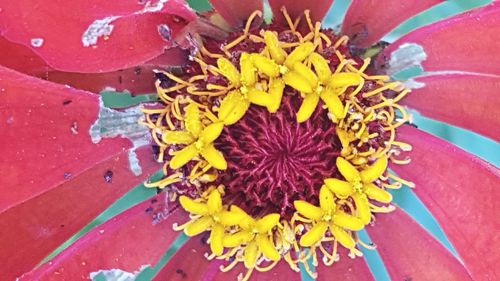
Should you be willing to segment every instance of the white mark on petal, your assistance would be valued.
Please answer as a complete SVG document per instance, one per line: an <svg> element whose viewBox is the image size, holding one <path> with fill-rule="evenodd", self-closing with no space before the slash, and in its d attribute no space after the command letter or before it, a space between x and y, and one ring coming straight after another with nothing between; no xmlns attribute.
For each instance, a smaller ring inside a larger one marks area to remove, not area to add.
<svg viewBox="0 0 500 281"><path fill-rule="evenodd" d="M142 169L140 165L139 160L135 151L135 148L134 150L130 149L128 153L129 167L131 171L132 171L134 175L138 176L142 174Z"/></svg>
<svg viewBox="0 0 500 281"><path fill-rule="evenodd" d="M416 66L420 66L423 61L427 59L427 55L421 45L413 43L405 43L400 45L398 49L392 52L389 62L389 67L387 70L387 74L392 76L394 74L400 71L405 70L411 67Z"/></svg>
<svg viewBox="0 0 500 281"><path fill-rule="evenodd" d="M417 81L414 79L409 79L402 84L407 88L412 89L416 89L425 87L426 84L422 82Z"/></svg>
<svg viewBox="0 0 500 281"><path fill-rule="evenodd" d="M140 11L137 13L139 13L158 12L162 10L164 6L165 3L169 1L167 0L159 0L155 2L153 1L149 1L145 3L145 7Z"/></svg>
<svg viewBox="0 0 500 281"><path fill-rule="evenodd" d="M135 281L138 275L146 269L152 267L149 265L142 265L139 270L132 273L118 269L100 270L95 272L91 272L89 275L90 280L97 280L98 276L104 278L104 280L109 281Z"/></svg>
<svg viewBox="0 0 500 281"><path fill-rule="evenodd" d="M103 19L96 20L90 24L84 32L82 36L82 42L83 46L88 47L97 44L98 38L104 36L109 36L112 32L114 27L111 23L119 17L115 16L111 16Z"/></svg>
<svg viewBox="0 0 500 281"><path fill-rule="evenodd" d="M42 38L32 38L30 42L33 47L38 48L42 46L44 42L44 39Z"/></svg>
<svg viewBox="0 0 500 281"><path fill-rule="evenodd" d="M101 97L100 100L98 117L89 130L89 134L93 143L99 143L104 138L109 138L120 137L127 138L132 142L133 146L130 150L128 155L130 170L136 175L140 175L142 172L135 150L139 147L149 144L149 136L150 136L148 128L138 123L138 121L143 115L139 106L130 107L122 111L112 109L105 106Z"/></svg>

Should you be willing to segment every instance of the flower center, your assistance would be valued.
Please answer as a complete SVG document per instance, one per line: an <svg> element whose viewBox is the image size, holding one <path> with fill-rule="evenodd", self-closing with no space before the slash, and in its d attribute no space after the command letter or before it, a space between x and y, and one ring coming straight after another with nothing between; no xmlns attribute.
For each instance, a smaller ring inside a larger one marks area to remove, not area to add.
<svg viewBox="0 0 500 281"><path fill-rule="evenodd" d="M274 115L261 107L254 107L250 108L244 118L230 128L226 128L216 143L216 147L225 155L228 162L228 169L220 181L226 188L227 196L232 198L250 214L256 216L263 213L279 213L284 217L290 218L294 211L293 206L293 200L305 200L311 202L317 202L318 191L326 177L331 177L335 167L335 158L340 155L341 145L336 136L335 129L330 123L327 112L318 107L310 119L303 123L296 123L296 113L300 105L299 97L285 94L279 109Z"/></svg>
<svg viewBox="0 0 500 281"><path fill-rule="evenodd" d="M248 270L243 279L247 280L254 269L264 271L272 268L282 258L295 270L311 256L329 266L338 260L336 250L339 244L348 249L351 257L363 255L357 246L363 244L355 233L370 223L373 213L385 213L392 210L390 188L398 188L406 181L387 172L388 161L398 164L408 163L408 159L397 159L398 151L411 149L410 145L395 140L396 128L409 120L408 114L398 103L409 91L398 82L389 81L388 76L370 74L370 58L363 59L350 54L346 36L338 37L330 30L321 29L320 23L313 24L305 11L305 23L310 31L300 32L297 27L300 20L292 21L283 9L290 29L272 25L252 26L253 18L263 15L256 11L249 19L243 31L230 34L226 41L207 39L196 50L191 62L175 72L158 72L157 88L161 103L144 108L145 118L143 123L151 129L159 161L165 162L163 179L145 186L169 190L190 215L190 221L174 228L190 236L209 231L210 257L228 261L227 271L241 261Z"/></svg>

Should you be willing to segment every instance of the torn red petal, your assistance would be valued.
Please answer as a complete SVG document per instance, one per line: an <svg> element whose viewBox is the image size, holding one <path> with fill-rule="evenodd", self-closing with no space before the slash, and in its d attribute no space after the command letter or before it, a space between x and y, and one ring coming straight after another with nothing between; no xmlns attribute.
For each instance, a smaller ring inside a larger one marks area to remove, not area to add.
<svg viewBox="0 0 500 281"><path fill-rule="evenodd" d="M328 11L334 0L321 0L309 2L309 1L283 0L269 0L270 5L273 13L273 20L276 21L285 23L281 8L285 7L287 11L293 20L304 15L304 10L309 10L313 23L317 21L321 22L324 17Z"/></svg>
<svg viewBox="0 0 500 281"><path fill-rule="evenodd" d="M4 210L9 207L34 197L68 180L68 175L76 176L96 164L131 147L131 142L125 138L103 139L97 143L93 143L89 132L90 128L97 120L100 105L98 96L88 92L81 91L35 78L4 68L0 68L0 93L2 100L0 107L0 130L2 134L2 146L0 146L0 176L3 180L0 190L2 194L0 201L0 210Z"/></svg>
<svg viewBox="0 0 500 281"><path fill-rule="evenodd" d="M453 256L445 247L436 240L425 230L400 209L396 209L393 213L377 216L374 227L368 227L367 230L372 241L377 245L377 249L383 261L392 280L433 280L437 278L444 280L472 280L470 275L458 259Z"/></svg>
<svg viewBox="0 0 500 281"><path fill-rule="evenodd" d="M497 96L497 92L500 87L500 76L491 76L468 74L451 74L447 75L433 75L416 78L412 84L417 88L413 89L411 94L407 95L403 101L403 103L414 109L418 110L423 115L471 130L494 139L500 142L500 117L495 113L500 107L500 100Z"/></svg>
<svg viewBox="0 0 500 281"><path fill-rule="evenodd" d="M162 194L145 201L120 214L101 225L96 227L54 258L33 271L22 276L19 280L68 280L90 280L90 274L103 270L117 269L129 272L139 271L144 266L155 266L159 259L177 236L177 232L173 231L172 226L173 222L186 221L187 215L182 211L177 209L176 203L165 207L166 197Z"/></svg>
<svg viewBox="0 0 500 281"><path fill-rule="evenodd" d="M409 1L391 0L380 0L376 1L366 0L353 0L349 7L342 24L342 33L351 37L351 42L355 44L359 47L368 47L377 42L387 33L409 18L439 3L444 2L444 0L413 0Z"/></svg>
<svg viewBox="0 0 500 281"><path fill-rule="evenodd" d="M377 63L380 68L388 68L388 72L394 72L394 63L400 64L400 61L394 61L398 55L402 58L406 48L415 47L424 52L419 55L422 59L416 63L421 65L425 71L465 71L500 75L500 56L496 55L500 47L500 42L497 38L500 30L500 2L494 2L488 6L458 15L418 29L402 37L384 50ZM407 55L416 56L413 52Z"/></svg>
<svg viewBox="0 0 500 281"><path fill-rule="evenodd" d="M247 19L255 10L263 11L263 0L210 0L210 2L218 13L230 24L234 27L239 27L243 26Z"/></svg>
<svg viewBox="0 0 500 281"><path fill-rule="evenodd" d="M130 170L128 152L124 151L103 160L79 174L68 174L66 181L52 186L45 192L14 206L0 213L0 226L2 230L2 238L0 242L0 263L9 270L0 271L0 280L12 280L36 266L42 259L68 239L132 187L139 184L158 168L154 160L144 160L140 162L143 173L139 176L135 176ZM151 155L150 149L145 147L136 151L140 159L148 159ZM23 185L6 185L10 188L2 191L3 196L11 193ZM24 170L23 174L29 174L29 170ZM40 280L36 277L31 280ZM17 165L14 161L11 165ZM71 252L72 248L66 251ZM50 172L58 174L54 171Z"/></svg>
<svg viewBox="0 0 500 281"><path fill-rule="evenodd" d="M103 0L81 1L72 3L71 9L67 8L66 1L53 1L41 3L31 0L23 0L10 3L2 6L2 20L0 27L2 34L9 40L29 47L38 54L52 67L58 70L72 72L108 72L137 66L162 54L166 48L170 48L176 43L171 40L188 22L196 18L195 13L187 7L184 1L178 0L137 1L127 0L119 5ZM46 20L49 17L55 20Z"/></svg>
<svg viewBox="0 0 500 281"><path fill-rule="evenodd" d="M475 280L496 280L500 273L496 265L500 263L500 256L490 252L500 248L500 236L496 235L498 228L498 202L500 198L498 187L500 176L499 169L466 152L447 142L409 126L403 126L398 129L398 139L412 145L413 149L410 153L411 161L410 165L392 165L392 169L401 177L413 181L416 185L415 192L438 221L450 241L463 261L467 269Z"/></svg>

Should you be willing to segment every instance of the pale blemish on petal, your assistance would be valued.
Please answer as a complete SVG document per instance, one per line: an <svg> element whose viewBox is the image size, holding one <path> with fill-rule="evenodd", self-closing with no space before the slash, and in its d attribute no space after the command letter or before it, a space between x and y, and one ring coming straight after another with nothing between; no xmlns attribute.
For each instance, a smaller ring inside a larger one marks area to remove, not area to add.
<svg viewBox="0 0 500 281"><path fill-rule="evenodd" d="M142 265L139 270L132 273L118 269L100 270L95 272L91 272L89 275L90 280L103 280L102 278L107 281L135 281L139 274L145 270L151 267L150 265Z"/></svg>
<svg viewBox="0 0 500 281"><path fill-rule="evenodd" d="M130 169L135 175L140 175L142 172L135 150L137 148L148 144L150 136L148 128L138 123L138 121L143 115L140 109L140 106L136 106L120 111L109 108L105 106L101 98L100 97L99 106L99 112L96 120L89 130L89 134L93 143L99 143L104 138L108 138L121 137L129 139L132 143L133 147L130 149L128 157L129 161Z"/></svg>
<svg viewBox="0 0 500 281"><path fill-rule="evenodd" d="M148 1L145 3L145 7L139 12L137 13L142 13L157 12L161 11L163 8L165 3L169 1L167 0L159 0L157 1Z"/></svg>
<svg viewBox="0 0 500 281"><path fill-rule="evenodd" d="M116 20L123 16L108 16L108 17L101 19L94 20L87 28L84 32L82 36L82 42L83 46L88 47L96 45L99 38L105 36L110 36L113 31L114 27L111 23ZM136 15L140 14L158 12L162 10L165 4L169 0L159 0L155 1L148 1L144 4L144 8L131 14L132 15Z"/></svg>
<svg viewBox="0 0 500 281"><path fill-rule="evenodd" d="M403 85L407 88L412 89L417 89L425 87L425 83L417 81L414 79L409 79L404 82L403 81Z"/></svg>
<svg viewBox="0 0 500 281"><path fill-rule="evenodd" d="M36 48L38 48L42 46L44 42L44 39L42 38L33 38L30 40L31 46L32 46Z"/></svg>
<svg viewBox="0 0 500 281"><path fill-rule="evenodd" d="M405 70L411 67L417 66L421 67L421 63L427 59L427 55L425 51L421 45L413 43L406 43L401 45L400 45L398 49L392 52L389 62L389 66L387 70L387 74L392 76L394 74L400 71Z"/></svg>
<svg viewBox="0 0 500 281"><path fill-rule="evenodd" d="M115 16L111 16L103 19L99 19L92 22L84 32L82 36L82 42L83 46L88 47L97 44L98 38L104 36L109 36L112 32L114 27L111 23L119 17Z"/></svg>

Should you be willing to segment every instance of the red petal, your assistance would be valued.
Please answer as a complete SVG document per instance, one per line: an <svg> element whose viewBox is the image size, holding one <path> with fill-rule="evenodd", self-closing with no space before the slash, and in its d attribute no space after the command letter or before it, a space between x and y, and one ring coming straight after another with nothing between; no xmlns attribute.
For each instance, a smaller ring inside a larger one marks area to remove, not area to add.
<svg viewBox="0 0 500 281"><path fill-rule="evenodd" d="M162 54L164 49L172 46L174 42L165 40L159 33L158 25L169 25L173 39L180 29L185 26L186 22L195 19L195 13L188 8L182 0L171 0L143 1L147 4L133 0L121 1L120 5L105 0L73 1L69 7L66 1L59 0L44 2L42 6L38 1L30 0L21 0L14 2L9 2L2 6L2 21L0 25L0 31L8 40L22 44L29 47L43 58L49 65L58 70L74 72L108 72L131 67L141 64Z"/></svg>
<svg viewBox="0 0 500 281"><path fill-rule="evenodd" d="M284 18L280 8L286 7L288 13L289 13L293 20L304 15L304 11L308 9L310 12L311 18L313 22L322 20L328 11L334 0L327 0L307 1L285 0L269 0L270 5L273 13L274 20L276 20L284 22Z"/></svg>
<svg viewBox="0 0 500 281"><path fill-rule="evenodd" d="M156 79L152 71L158 67L150 66L139 66L131 68L112 72L98 74L82 73L77 73L54 71L47 73L45 79L51 81L95 93L99 93L106 88L112 88L118 91L122 91L127 90L134 94L148 93L152 93L156 92L154 83Z"/></svg>
<svg viewBox="0 0 500 281"><path fill-rule="evenodd" d="M347 12L342 25L342 33L351 37L353 43L361 47L368 47L377 42L386 34L404 21L417 14L443 1L444 0L408 0L404 1L396 0L379 0L375 1L369 0L353 0Z"/></svg>
<svg viewBox="0 0 500 281"><path fill-rule="evenodd" d="M95 166L72 178L64 183L60 183L44 193L34 198L10 208L0 214L0 227L2 231L2 239L0 239L0 262L4 268L9 268L9 270L0 272L0 280L11 280L25 272L30 270L52 251L84 226L113 202L134 186L140 183L158 167L153 161L142 161L143 174L138 177L130 173L128 154L126 150L103 161ZM145 158L152 153L149 148L138 149L139 157ZM3 196L9 194L12 189L20 187L9 185L10 189L2 192Z"/></svg>
<svg viewBox="0 0 500 281"><path fill-rule="evenodd" d="M22 45L13 43L0 36L0 50L2 50L0 53L0 65L31 75L41 77L46 74L49 68L45 62L29 48Z"/></svg>
<svg viewBox="0 0 500 281"><path fill-rule="evenodd" d="M118 269L129 272L137 271L144 266L154 266L179 233L172 230L172 223L187 220L186 213L180 210L174 210L175 204L169 207L172 212L167 214L167 209L161 204L166 200L164 195L158 195L153 200L149 199L120 214L101 225L96 227L50 261L20 278L20 280L88 280L90 273L102 270ZM155 211L166 212L162 219L158 220Z"/></svg>
<svg viewBox="0 0 500 281"><path fill-rule="evenodd" d="M106 88L110 87L120 91L127 90L134 94L151 93L156 91L154 84L155 78L152 70L167 66L184 64L188 57L188 52L179 48L172 48L165 51L162 55L149 61L144 65L113 72L101 73L80 73L56 71L51 68L36 54L31 49L19 44L13 43L0 36L0 49L4 51L0 53L0 61L2 65L26 74L73 87L79 89L85 90L97 93Z"/></svg>
<svg viewBox="0 0 500 281"><path fill-rule="evenodd" d="M66 87L27 76L4 68L0 68L0 89L2 97L2 103L0 113L2 139L0 167L0 176L3 180L0 190L2 194L0 198L0 211L40 194L65 181L69 174L75 176L92 166L112 156L117 155L127 148L131 147L131 142L124 138L104 139L96 144L92 142L89 132L91 125L96 121L99 108L99 98L91 93L76 90Z"/></svg>
<svg viewBox="0 0 500 281"><path fill-rule="evenodd" d="M0 107L0 129L2 133L2 144L0 148L0 177L2 181L0 188L0 222L4 239L0 239L1 263L9 267L9 272L2 272L12 277L30 269L52 250L78 230L131 187L141 182L156 169L158 164L153 160L149 147L137 151L143 174L139 177L133 175L129 161L131 142L125 138L104 139L96 144L92 143L88 128L96 121L99 105L99 101L97 96L87 92L80 91L34 78L0 67L0 93L2 100ZM19 245L30 245L20 250ZM100 194L97 202L95 195Z"/></svg>
<svg viewBox="0 0 500 281"><path fill-rule="evenodd" d="M256 10L263 11L263 4L262 0L209 0L217 12L230 24L235 27L239 27L242 26L249 16Z"/></svg>
<svg viewBox="0 0 500 281"><path fill-rule="evenodd" d="M318 275L317 281L330 280L332 276L335 276L335 279L341 280L352 281L364 281L375 280L369 269L364 258L358 258L352 259L348 256L348 252L345 248L339 247L338 254L339 252L340 257L339 261L330 266L326 266L320 260L317 268L316 266L316 271Z"/></svg>
<svg viewBox="0 0 500 281"><path fill-rule="evenodd" d="M417 110L422 114L429 117L481 133L496 140L500 140L500 119L498 115L494 114L500 107L500 99L495 95L500 87L500 76L489 76L466 74L451 74L449 75L433 75L420 77L415 80L419 88L413 89L412 93L405 98L403 103Z"/></svg>
<svg viewBox="0 0 500 281"><path fill-rule="evenodd" d="M442 245L436 240L424 229L420 226L401 210L399 209L389 214L384 214L378 215L374 226L367 229L371 239L377 245L377 249L388 271L392 280L433 280L437 279L444 280L472 280L464 266Z"/></svg>
<svg viewBox="0 0 500 281"><path fill-rule="evenodd" d="M202 235L189 239L175 254L163 268L158 273L154 279L158 281L167 280L171 281L178 280L238 280L238 275L244 274L248 271L240 264L226 273L220 271L220 266L229 264L228 262L219 260L208 261L203 254L211 252L208 246L205 242L207 238ZM259 272L254 270L251 276L250 280L268 281L301 281L299 273L292 271L286 262L282 261L277 264L271 271L265 272Z"/></svg>
<svg viewBox="0 0 500 281"><path fill-rule="evenodd" d="M450 241L464 262L466 267L475 280L495 280L499 273L497 266L500 262L500 256L494 253L495 249L500 249L500 236L497 235L500 194L498 187L500 173L497 168L462 150L447 142L409 126L404 126L398 129L399 139L413 145L413 151L408 154L413 161L408 165L396 165L392 167L399 176L412 181L416 184L415 192L438 221Z"/></svg>
<svg viewBox="0 0 500 281"><path fill-rule="evenodd" d="M400 58L413 56L413 62L406 58L406 62L416 65L421 65L425 71L454 70L495 74L500 74L500 56L496 55L500 47L500 42L497 38L500 30L500 2L495 2L483 8L474 10L418 29L404 36L385 49L377 64L383 67L389 67L388 72L393 73L402 69L401 64L405 61ZM388 66L383 65L389 62Z"/></svg>

